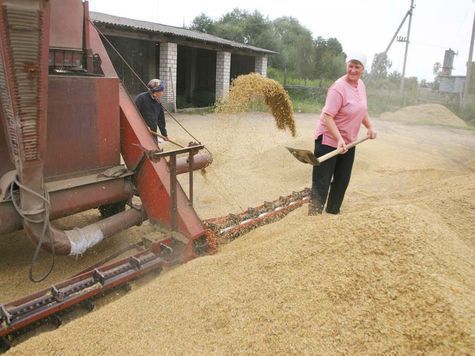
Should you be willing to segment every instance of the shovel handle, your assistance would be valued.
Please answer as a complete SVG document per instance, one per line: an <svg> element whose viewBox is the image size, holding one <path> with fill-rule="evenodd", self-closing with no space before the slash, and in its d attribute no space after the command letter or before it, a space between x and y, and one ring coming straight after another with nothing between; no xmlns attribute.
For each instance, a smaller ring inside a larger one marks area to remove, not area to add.
<svg viewBox="0 0 475 356"><path fill-rule="evenodd" d="M154 131L149 128L149 132L153 135L157 137L159 137L179 147L184 148L186 148L185 147L173 141L162 135L161 135Z"/></svg>
<svg viewBox="0 0 475 356"><path fill-rule="evenodd" d="M340 154L342 150L340 149L335 149L335 150L328 153L324 155L317 158L317 159L319 163L320 164L329 159ZM355 146L369 139L369 137L365 137L346 145L347 149L350 149Z"/></svg>

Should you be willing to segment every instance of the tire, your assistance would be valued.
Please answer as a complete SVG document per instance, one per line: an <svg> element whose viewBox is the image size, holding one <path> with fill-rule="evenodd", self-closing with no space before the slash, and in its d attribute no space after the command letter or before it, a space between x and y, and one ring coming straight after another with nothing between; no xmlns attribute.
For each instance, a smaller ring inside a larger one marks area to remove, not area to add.
<svg viewBox="0 0 475 356"><path fill-rule="evenodd" d="M118 202L110 204L103 205L99 207L98 208L102 217L105 218L109 217L121 212L125 211L126 201L120 201L122 202Z"/></svg>

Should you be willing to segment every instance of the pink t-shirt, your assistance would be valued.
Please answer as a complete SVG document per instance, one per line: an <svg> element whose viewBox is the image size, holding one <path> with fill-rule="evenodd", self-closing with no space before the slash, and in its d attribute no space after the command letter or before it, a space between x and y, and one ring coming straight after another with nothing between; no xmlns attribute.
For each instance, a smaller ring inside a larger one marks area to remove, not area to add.
<svg viewBox="0 0 475 356"><path fill-rule="evenodd" d="M346 144L350 143L356 140L358 136L359 130L363 120L367 115L367 99L365 86L361 78L358 82L357 88L345 80L346 75L337 80L329 89L327 95L325 105L316 126L315 135L315 139L323 134L322 144L337 148L337 142L326 126L324 113L334 118L335 123L343 138Z"/></svg>

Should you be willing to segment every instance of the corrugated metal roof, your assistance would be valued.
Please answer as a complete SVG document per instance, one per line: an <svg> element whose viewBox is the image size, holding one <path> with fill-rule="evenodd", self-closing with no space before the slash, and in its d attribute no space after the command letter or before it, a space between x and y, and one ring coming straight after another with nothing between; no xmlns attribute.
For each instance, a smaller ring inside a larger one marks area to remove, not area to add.
<svg viewBox="0 0 475 356"><path fill-rule="evenodd" d="M119 27L123 27L154 32L162 33L194 40L203 41L232 47L240 49L244 49L256 52L271 54L278 53L273 51L261 48L243 44L238 42L228 40L212 35L182 28L176 27L150 22L126 18L97 12L90 12L91 19L96 23L102 23Z"/></svg>

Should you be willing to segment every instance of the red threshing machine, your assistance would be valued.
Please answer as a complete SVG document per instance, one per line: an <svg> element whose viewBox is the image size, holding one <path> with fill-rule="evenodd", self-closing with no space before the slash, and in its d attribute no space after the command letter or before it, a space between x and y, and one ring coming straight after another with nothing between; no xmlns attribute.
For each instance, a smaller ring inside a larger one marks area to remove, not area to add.
<svg viewBox="0 0 475 356"><path fill-rule="evenodd" d="M51 314L51 295L56 311L73 304L71 295L100 281L102 291L155 268L160 269L165 261L163 254L173 255L173 261L184 262L206 252L208 247L205 230L192 205L192 172L207 165L209 161L196 153L204 147L200 144L165 152L159 149L133 102L120 82L98 33L89 18L88 3L78 0L0 0L0 237L22 228L37 247L36 254L41 247L54 254L77 255L117 232L139 224L147 219L163 228L165 235L161 241L152 242L146 251L105 268L95 268L65 284L53 286L48 292L42 291L22 300L0 306L0 341L5 344L5 336L27 324ZM99 208L105 219L90 225L65 231L55 227L53 220L92 208ZM190 200L177 181L176 174L190 173ZM141 206L131 204L134 194L140 196ZM126 164L121 166L121 156Z"/></svg>
<svg viewBox="0 0 475 356"><path fill-rule="evenodd" d="M175 240L180 242L182 259L188 260L201 251L206 240L201 222L176 178L176 173L195 170L203 162L185 157L176 159L177 154L188 153L191 158L204 146L198 145L172 152L160 152L138 111L117 76L97 31L89 20L88 3L77 0L1 0L0 19L0 108L0 235L23 228L33 242L54 253L72 255L79 254L116 232L141 223L146 218L169 228ZM51 220L96 207L108 217L95 224L66 231L56 228ZM140 197L143 206L124 210L125 204L136 192ZM120 165L121 154L125 162L125 167Z"/></svg>

